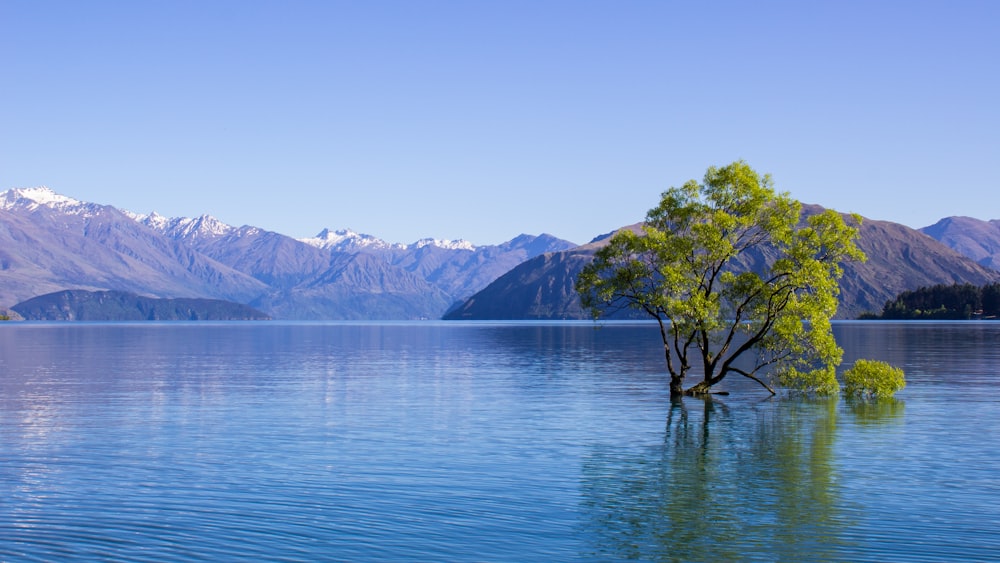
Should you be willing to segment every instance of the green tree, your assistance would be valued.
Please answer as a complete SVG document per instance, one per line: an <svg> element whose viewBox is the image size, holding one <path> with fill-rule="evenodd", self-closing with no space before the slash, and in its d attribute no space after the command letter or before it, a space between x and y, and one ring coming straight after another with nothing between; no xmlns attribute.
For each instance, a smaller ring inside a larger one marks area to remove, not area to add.
<svg viewBox="0 0 1000 563"><path fill-rule="evenodd" d="M776 193L769 175L761 176L742 160L726 166L708 168L702 184L693 180L663 192L659 205L649 211L640 234L624 229L615 234L577 278L576 286L584 306L596 317L625 307L639 310L658 320L673 396L705 394L732 372L750 378L774 393L773 379L786 387L832 394L839 389L834 373L842 355L832 335L830 320L836 312L842 261L866 259L854 242L858 229L846 224L842 216L830 210L800 219L801 205L786 193ZM685 391L684 379L697 363L705 378Z"/></svg>

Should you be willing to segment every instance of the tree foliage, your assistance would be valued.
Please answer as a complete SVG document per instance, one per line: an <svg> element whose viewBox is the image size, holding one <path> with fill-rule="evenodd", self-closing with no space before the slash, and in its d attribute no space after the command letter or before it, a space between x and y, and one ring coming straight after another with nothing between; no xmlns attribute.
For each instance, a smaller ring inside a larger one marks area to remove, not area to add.
<svg viewBox="0 0 1000 563"><path fill-rule="evenodd" d="M887 363L879 361L858 359L852 367L846 370L843 375L844 381L844 391L847 396L861 398L890 398L898 391L905 387L905 377L902 369L896 368Z"/></svg>
<svg viewBox="0 0 1000 563"><path fill-rule="evenodd" d="M950 285L942 284L905 291L886 303L880 315L865 315L861 318L872 318L890 320L957 320L981 318L997 318L1000 314L1000 282L978 287L968 283Z"/></svg>
<svg viewBox="0 0 1000 563"><path fill-rule="evenodd" d="M693 180L663 192L659 204L648 212L640 235L625 229L616 233L578 277L576 285L584 306L596 317L627 306L644 312L659 322L672 395L706 393L732 372L755 380L773 393L774 380L787 387L826 393L837 392L835 371L842 354L832 335L830 319L836 312L842 261L865 258L854 242L858 229L847 225L842 216L829 210L800 220L801 205L786 193L776 193L769 175L761 176L742 160L720 168L709 167L702 183ZM683 380L696 366L703 374L703 380L685 391Z"/></svg>

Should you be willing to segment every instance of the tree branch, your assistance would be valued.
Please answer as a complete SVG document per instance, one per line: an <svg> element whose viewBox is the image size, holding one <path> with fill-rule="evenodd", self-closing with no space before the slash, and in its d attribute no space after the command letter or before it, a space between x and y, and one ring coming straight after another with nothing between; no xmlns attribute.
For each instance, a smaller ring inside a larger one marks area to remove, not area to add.
<svg viewBox="0 0 1000 563"><path fill-rule="evenodd" d="M737 368L729 368L729 371L733 371L742 375L757 382L758 383L770 392L772 396L776 395L774 389L762 380L752 374Z"/></svg>

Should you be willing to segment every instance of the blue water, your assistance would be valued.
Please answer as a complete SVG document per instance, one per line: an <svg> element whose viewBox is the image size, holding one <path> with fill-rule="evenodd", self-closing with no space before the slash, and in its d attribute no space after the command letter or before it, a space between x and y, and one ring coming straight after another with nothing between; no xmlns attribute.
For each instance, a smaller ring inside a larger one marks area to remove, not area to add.
<svg viewBox="0 0 1000 563"><path fill-rule="evenodd" d="M983 561L1000 559L1000 323L841 323L835 327L848 364L859 357L887 360L907 370L908 386L893 403L873 405L834 400L772 399L751 381L727 380L728 398L669 402L657 330L649 324L497 323L306 324L269 323L0 324L0 561L112 560L117 561L618 561Z"/></svg>

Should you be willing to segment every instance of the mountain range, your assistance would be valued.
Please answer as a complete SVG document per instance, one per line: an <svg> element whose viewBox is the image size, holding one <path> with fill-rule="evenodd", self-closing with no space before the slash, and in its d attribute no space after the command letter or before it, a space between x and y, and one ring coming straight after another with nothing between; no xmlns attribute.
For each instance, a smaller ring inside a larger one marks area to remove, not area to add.
<svg viewBox="0 0 1000 563"><path fill-rule="evenodd" d="M166 218L156 214L140 215L109 206L78 201L42 187L0 192L0 306L9 307L36 296L66 289L123 291L153 297L222 299L251 306L279 319L405 319L440 318L449 308L470 296L519 263L543 253L569 249L576 245L549 235L522 235L500 245L475 246L463 241L421 240L409 245L393 244L346 230L321 232L317 237L301 240L251 226L233 227L207 215L196 218Z"/></svg>
<svg viewBox="0 0 1000 563"><path fill-rule="evenodd" d="M577 274L611 235L602 235L582 246L548 235L521 235L500 245L475 246L467 242L425 239L409 244L388 243L376 237L345 230L324 230L312 238L296 239L252 226L232 227L206 214L196 218L167 218L155 213L137 214L110 206L78 201L42 187L0 192L0 309L37 296L64 290L121 291L149 297L219 299L248 305L278 319L392 320L397 319L560 319L587 318L572 287ZM877 311L900 291L942 283L986 284L1000 280L1000 221L986 221L954 216L920 230L885 221L863 220L858 243L869 261L845 266L839 318L852 318L865 311ZM821 207L806 205L803 213L817 213Z"/></svg>

